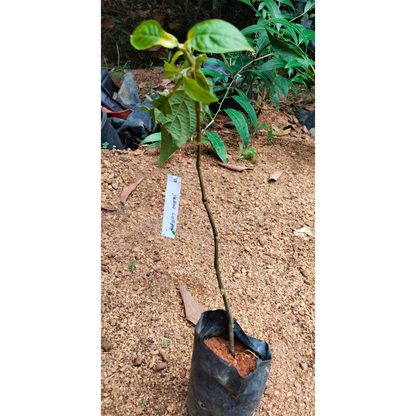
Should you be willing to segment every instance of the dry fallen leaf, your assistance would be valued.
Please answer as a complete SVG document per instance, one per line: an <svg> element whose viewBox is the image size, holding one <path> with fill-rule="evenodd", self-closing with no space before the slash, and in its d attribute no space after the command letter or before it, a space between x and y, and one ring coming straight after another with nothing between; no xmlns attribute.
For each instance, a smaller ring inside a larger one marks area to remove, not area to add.
<svg viewBox="0 0 416 416"><path fill-rule="evenodd" d="M153 46L146 50L151 51L158 51L161 47L161 45L157 45Z"/></svg>
<svg viewBox="0 0 416 416"><path fill-rule="evenodd" d="M120 195L120 201L124 204L130 194L144 178L144 176L137 181L131 184L123 189Z"/></svg>
<svg viewBox="0 0 416 416"><path fill-rule="evenodd" d="M111 17L105 17L101 22L101 27L105 29L109 29L114 27L115 25L115 23Z"/></svg>
<svg viewBox="0 0 416 416"><path fill-rule="evenodd" d="M298 230L294 230L294 235L297 236L304 237L304 238L308 236L313 236L313 234L310 228L305 226Z"/></svg>
<svg viewBox="0 0 416 416"><path fill-rule="evenodd" d="M159 11L157 11L153 13L153 18L159 23L161 27L163 27L165 23L165 16Z"/></svg>
<svg viewBox="0 0 416 416"><path fill-rule="evenodd" d="M183 301L185 309L186 318L191 322L196 325L202 313L205 312L205 308L194 300L189 292L185 288L182 284L179 283L179 287L180 291Z"/></svg>
<svg viewBox="0 0 416 416"><path fill-rule="evenodd" d="M228 169L232 170L237 171L251 170L255 169L253 167L241 166L232 165L226 164L219 162L218 163L219 165Z"/></svg>
<svg viewBox="0 0 416 416"><path fill-rule="evenodd" d="M270 176L269 181L277 181L283 173L282 171L277 171L275 172Z"/></svg>
<svg viewBox="0 0 416 416"><path fill-rule="evenodd" d="M284 136L289 134L291 130L290 127L288 129L281 131L273 132L273 135L276 136Z"/></svg>

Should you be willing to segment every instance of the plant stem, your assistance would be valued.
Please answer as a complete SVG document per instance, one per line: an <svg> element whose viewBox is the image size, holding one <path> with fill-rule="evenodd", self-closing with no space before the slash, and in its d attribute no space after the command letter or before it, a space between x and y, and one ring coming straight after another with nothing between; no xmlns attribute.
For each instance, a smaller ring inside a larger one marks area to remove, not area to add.
<svg viewBox="0 0 416 416"><path fill-rule="evenodd" d="M197 168L202 196L202 200L208 215L213 232L215 248L214 264L219 288L221 292L228 317L229 338L230 344L230 352L233 357L235 357L234 335L234 322L225 291L223 286L219 264L219 247L218 234L213 217L210 210L207 197L206 198L204 183L201 168L202 133L201 122L201 104L196 101L195 108L197 119L197 157L196 168Z"/></svg>

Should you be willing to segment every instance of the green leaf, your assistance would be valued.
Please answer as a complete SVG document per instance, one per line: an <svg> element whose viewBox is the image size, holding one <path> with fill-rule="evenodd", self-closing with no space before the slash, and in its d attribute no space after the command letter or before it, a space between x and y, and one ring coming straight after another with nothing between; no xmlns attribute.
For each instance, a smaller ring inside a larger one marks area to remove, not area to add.
<svg viewBox="0 0 416 416"><path fill-rule="evenodd" d="M310 10L315 7L315 0L308 0L306 4L304 9L304 13L308 12Z"/></svg>
<svg viewBox="0 0 416 416"><path fill-rule="evenodd" d="M289 6L296 12L296 10L294 6L293 5L290 0L277 0L281 3L285 4Z"/></svg>
<svg viewBox="0 0 416 416"><path fill-rule="evenodd" d="M176 37L168 33L163 30L158 22L154 20L150 20L144 22L137 27L131 36L130 41L131 43L136 49L141 50L147 49L155 45L160 45L171 49L175 47L179 47L179 43Z"/></svg>
<svg viewBox="0 0 416 416"><path fill-rule="evenodd" d="M236 110L232 109L226 109L224 110L234 123L244 143L245 147L247 147L249 140L249 133L247 121L246 117L240 112Z"/></svg>
<svg viewBox="0 0 416 416"><path fill-rule="evenodd" d="M211 89L212 85L208 82L203 73L198 69L196 69L195 74L197 83L203 88L209 92L211 91Z"/></svg>
<svg viewBox="0 0 416 416"><path fill-rule="evenodd" d="M163 113L162 114L166 116L167 115L172 114L172 110L171 106L169 102L170 94L168 90L165 90L165 91L158 93L158 97L154 99L151 99L148 95L147 97L149 101L153 106L155 108L156 108Z"/></svg>
<svg viewBox="0 0 416 416"><path fill-rule="evenodd" d="M271 97L274 102L276 106L276 108L278 108L280 104L280 96L279 98L280 92L276 94L274 91L271 95Z"/></svg>
<svg viewBox="0 0 416 416"><path fill-rule="evenodd" d="M274 50L282 57L288 61L294 60L298 60L298 62L300 57L304 62L304 57L301 52L294 48L293 49L285 42L275 37L267 30L270 42Z"/></svg>
<svg viewBox="0 0 416 416"><path fill-rule="evenodd" d="M225 146L221 138L214 132L207 131L205 133L207 136L212 146L215 150L223 163L227 163L227 154Z"/></svg>
<svg viewBox="0 0 416 416"><path fill-rule="evenodd" d="M274 0L263 0L267 7L272 17L280 17L281 15L281 13L279 8Z"/></svg>
<svg viewBox="0 0 416 416"><path fill-rule="evenodd" d="M257 128L257 117L255 112L247 97L242 91L238 90L236 90L239 95L237 98L237 96L233 96L234 100L243 107L246 112L247 112L250 119L253 124L255 131Z"/></svg>
<svg viewBox="0 0 416 416"><path fill-rule="evenodd" d="M240 31L244 35L252 34L252 33L264 31L265 29L264 25L259 24L255 24L247 27Z"/></svg>
<svg viewBox="0 0 416 416"><path fill-rule="evenodd" d="M177 59L178 58L183 55L183 52L180 50L178 50L173 56L170 63L173 67L174 66Z"/></svg>
<svg viewBox="0 0 416 416"><path fill-rule="evenodd" d="M207 64L220 66L229 71L232 72L231 67L229 66L224 62L218 59L214 58L208 58L206 62L207 62ZM217 74L220 75L222 74Z"/></svg>
<svg viewBox="0 0 416 416"><path fill-rule="evenodd" d="M196 80L189 78L183 78L186 95L187 93L193 100L204 103L209 105L210 103L218 101L217 97L209 92L204 87L200 86Z"/></svg>
<svg viewBox="0 0 416 416"><path fill-rule="evenodd" d="M203 62L207 61L208 58L206 54L204 54L197 56L196 59L195 58L197 68L199 68L199 67L202 63Z"/></svg>
<svg viewBox="0 0 416 416"><path fill-rule="evenodd" d="M236 27L229 23L218 19L211 19L199 23L192 27L187 36L189 46L198 51L212 53L224 53L236 51L253 51L246 38Z"/></svg>
<svg viewBox="0 0 416 416"><path fill-rule="evenodd" d="M204 74L209 75L215 78L218 77L225 79L229 78L226 75L218 73L218 72L210 68L201 68L200 71Z"/></svg>
<svg viewBox="0 0 416 416"><path fill-rule="evenodd" d="M261 65L261 66L256 70L261 72L268 71L279 68L284 68L286 64L286 61L285 61L280 58L274 58L270 60Z"/></svg>
<svg viewBox="0 0 416 416"><path fill-rule="evenodd" d="M150 143L152 143L156 141L161 141L161 132L157 132L149 135L140 143L140 145Z"/></svg>
<svg viewBox="0 0 416 416"><path fill-rule="evenodd" d="M195 103L191 98L187 96L184 90L179 90L172 95L169 101L172 108L172 114L165 116L156 109L158 121L162 124L162 138L161 151L159 159L159 167L184 144L189 141L196 128L196 122Z"/></svg>
<svg viewBox="0 0 416 416"><path fill-rule="evenodd" d="M163 78L170 78L175 75L181 71L181 69L176 68L171 64L169 62L165 61L164 63L165 67L165 70Z"/></svg>
<svg viewBox="0 0 416 416"><path fill-rule="evenodd" d="M154 147L161 146L161 141L159 141L154 143L153 143L146 147L146 150L145 148L144 153L147 153L150 149Z"/></svg>

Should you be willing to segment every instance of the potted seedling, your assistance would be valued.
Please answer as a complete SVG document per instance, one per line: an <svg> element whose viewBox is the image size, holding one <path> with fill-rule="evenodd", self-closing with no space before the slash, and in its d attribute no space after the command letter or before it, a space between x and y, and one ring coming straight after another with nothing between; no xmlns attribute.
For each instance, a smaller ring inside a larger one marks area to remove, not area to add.
<svg viewBox="0 0 416 416"><path fill-rule="evenodd" d="M194 346L187 400L187 406L191 416L215 415L240 416L248 416L254 414L259 406L261 397L264 391L271 363L271 352L266 342L249 337L233 319L226 293L222 282L219 261L219 245L218 234L205 191L201 165L202 140L201 119L208 105L217 100L208 81L200 70L200 66L207 58L206 52L219 54L238 51L253 51L244 35L232 25L222 20L213 19L196 24L188 33L186 42L182 44L172 35L164 31L156 20L147 21L138 26L131 37L131 43L136 49L143 50L158 45L171 49L177 48L170 62L165 61L165 78L171 78L176 84L171 92L166 90L153 100L149 100L154 108L140 107L152 115L155 124L161 124L161 132L153 135L154 140L160 140L161 146L159 161L159 167L183 145L195 139L197 144L197 160L196 164L203 201L212 228L215 248L214 263L219 288L226 310L208 311L203 313L195 328ZM242 376L235 367L218 356L207 344L216 337L222 337L233 363L241 352L237 347L244 345L244 349L256 357L255 368L247 375ZM209 142L215 147L221 140L215 132L206 132ZM186 59L179 69L174 64L181 55ZM199 56L194 56L194 51L202 52Z"/></svg>

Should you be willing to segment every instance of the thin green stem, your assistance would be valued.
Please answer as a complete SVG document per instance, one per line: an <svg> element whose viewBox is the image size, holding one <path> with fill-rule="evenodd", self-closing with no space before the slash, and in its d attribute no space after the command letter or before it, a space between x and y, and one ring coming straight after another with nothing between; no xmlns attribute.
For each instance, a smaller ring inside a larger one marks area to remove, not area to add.
<svg viewBox="0 0 416 416"><path fill-rule="evenodd" d="M202 132L203 134L214 121L218 114L221 109L222 105L226 98L230 89L234 82L234 80L233 80L228 87L224 96L220 104L218 109L210 123L208 123L206 127L205 127ZM235 75L235 77L248 66L252 64L254 62L258 61L258 60L267 58L269 56L273 55L273 53L266 55L256 59L243 66Z"/></svg>

